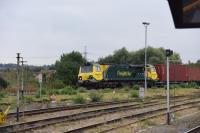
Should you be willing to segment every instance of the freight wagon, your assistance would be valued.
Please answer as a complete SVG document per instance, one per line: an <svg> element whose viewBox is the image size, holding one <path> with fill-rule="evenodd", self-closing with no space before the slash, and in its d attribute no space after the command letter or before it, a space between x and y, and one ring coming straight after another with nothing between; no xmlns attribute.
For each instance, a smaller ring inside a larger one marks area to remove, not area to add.
<svg viewBox="0 0 200 133"><path fill-rule="evenodd" d="M169 79L171 83L176 83L191 82L195 82L199 84L200 84L200 67L191 66L178 64L170 64L170 68L169 73L170 78ZM157 74L159 79L157 82L159 85L159 83L162 84L166 83L166 65L164 64L156 64L158 65L154 65L156 69Z"/></svg>

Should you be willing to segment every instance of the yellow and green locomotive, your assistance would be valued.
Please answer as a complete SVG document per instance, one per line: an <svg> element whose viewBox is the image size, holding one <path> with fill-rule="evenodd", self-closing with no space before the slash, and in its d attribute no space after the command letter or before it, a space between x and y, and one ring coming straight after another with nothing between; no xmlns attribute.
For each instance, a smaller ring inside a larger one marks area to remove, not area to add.
<svg viewBox="0 0 200 133"><path fill-rule="evenodd" d="M78 77L78 81L79 85L83 86L102 87L115 87L122 86L125 84L131 85L138 84L143 84L144 82L144 73L145 69L144 65L134 65L122 64L124 65L116 64L104 64L90 63L84 66L81 66L79 72ZM147 68L147 74L146 72L147 79L149 84L147 85L151 86L154 82L158 80L158 78L155 67L153 65L149 65L148 63L146 70Z"/></svg>

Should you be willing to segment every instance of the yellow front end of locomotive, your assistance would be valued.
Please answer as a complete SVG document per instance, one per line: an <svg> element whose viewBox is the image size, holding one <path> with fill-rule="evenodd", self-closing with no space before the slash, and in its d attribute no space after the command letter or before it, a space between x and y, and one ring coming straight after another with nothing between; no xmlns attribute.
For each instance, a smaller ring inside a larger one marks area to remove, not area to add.
<svg viewBox="0 0 200 133"><path fill-rule="evenodd" d="M147 77L150 79L155 81L158 80L158 77L155 67L151 65L148 65L147 70Z"/></svg>
<svg viewBox="0 0 200 133"><path fill-rule="evenodd" d="M104 71L108 68L108 65L92 64L91 65L80 67L79 71L78 78L79 83L91 81L89 82L97 82L103 80L103 75Z"/></svg>

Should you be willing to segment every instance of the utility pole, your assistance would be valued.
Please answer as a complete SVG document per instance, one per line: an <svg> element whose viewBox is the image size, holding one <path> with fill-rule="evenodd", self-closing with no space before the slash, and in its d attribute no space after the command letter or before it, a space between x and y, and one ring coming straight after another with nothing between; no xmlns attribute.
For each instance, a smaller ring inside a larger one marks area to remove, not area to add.
<svg viewBox="0 0 200 133"><path fill-rule="evenodd" d="M150 26L150 23L146 22L141 23L144 25L145 29L145 70L144 74L145 80L145 92L147 89L147 67L146 69L147 65L147 28L149 24Z"/></svg>
<svg viewBox="0 0 200 133"><path fill-rule="evenodd" d="M16 112L17 116L16 114L17 120L18 123L19 121L19 97L20 83L20 75L19 70L20 72L19 68L20 70L20 53L17 53L17 58L16 56L17 60L17 108Z"/></svg>
<svg viewBox="0 0 200 133"><path fill-rule="evenodd" d="M87 56L88 52L87 51L87 46L84 46L84 53L83 51L84 57L87 63Z"/></svg>
<svg viewBox="0 0 200 133"><path fill-rule="evenodd" d="M171 120L170 115L170 98L169 94L170 96L169 87L169 58L172 54L173 56L173 51L169 49L166 50L167 63L166 61L167 67L166 66L167 70L167 78L166 76L167 80L167 123L169 126L170 122L170 118Z"/></svg>
<svg viewBox="0 0 200 133"><path fill-rule="evenodd" d="M24 57L21 57L22 61L21 60L22 65L22 69L20 70L22 70L21 81L21 93L23 99L24 97L24 63L28 61L24 61L23 58Z"/></svg>

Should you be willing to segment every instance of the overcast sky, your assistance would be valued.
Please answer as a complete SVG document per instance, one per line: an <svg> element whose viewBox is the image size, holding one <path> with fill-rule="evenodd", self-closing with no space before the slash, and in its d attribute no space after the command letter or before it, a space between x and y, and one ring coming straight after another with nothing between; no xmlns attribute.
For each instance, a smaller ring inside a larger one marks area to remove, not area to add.
<svg viewBox="0 0 200 133"><path fill-rule="evenodd" d="M20 52L25 59L30 64L39 65L55 63L59 58L62 53L67 53L73 50L83 52L85 44L87 46L88 56L89 60L96 60L101 57L111 54L114 50L125 47L130 51L137 50L144 47L144 27L141 22L146 21L151 23L148 29L148 45L155 47L160 47L169 48L177 52L181 55L183 62L188 62L188 60L195 61L200 58L200 29L175 29L167 1L168 0L84 0L0 0L0 62L5 63L16 63L16 53Z"/></svg>

